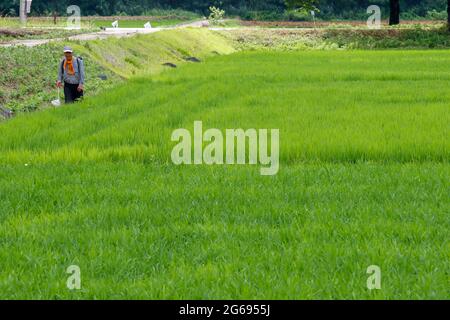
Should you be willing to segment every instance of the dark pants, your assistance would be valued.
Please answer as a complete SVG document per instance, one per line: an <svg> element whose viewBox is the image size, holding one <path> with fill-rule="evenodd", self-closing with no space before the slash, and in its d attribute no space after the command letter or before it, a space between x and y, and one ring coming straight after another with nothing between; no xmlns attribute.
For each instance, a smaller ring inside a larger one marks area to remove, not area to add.
<svg viewBox="0 0 450 320"><path fill-rule="evenodd" d="M68 104L73 103L83 97L83 91L79 92L78 89L79 84L70 84L66 82L64 83L64 87L65 103Z"/></svg>

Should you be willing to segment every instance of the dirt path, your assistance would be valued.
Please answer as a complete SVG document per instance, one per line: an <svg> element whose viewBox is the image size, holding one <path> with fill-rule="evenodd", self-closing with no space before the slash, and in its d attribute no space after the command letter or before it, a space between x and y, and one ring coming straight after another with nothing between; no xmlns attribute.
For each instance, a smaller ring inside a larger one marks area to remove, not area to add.
<svg viewBox="0 0 450 320"><path fill-rule="evenodd" d="M0 44L0 47L4 47L23 46L32 47L52 42L65 41L63 40L76 41L88 41L93 40L104 39L112 37L120 38L133 36L139 34L149 34L157 32L164 30L168 30L177 29L188 27L204 27L208 26L208 21L204 20L184 23L171 27L155 28L148 29L140 28L107 28L104 30L97 32L81 34L76 35L64 38L42 39L20 40L15 40L5 43Z"/></svg>

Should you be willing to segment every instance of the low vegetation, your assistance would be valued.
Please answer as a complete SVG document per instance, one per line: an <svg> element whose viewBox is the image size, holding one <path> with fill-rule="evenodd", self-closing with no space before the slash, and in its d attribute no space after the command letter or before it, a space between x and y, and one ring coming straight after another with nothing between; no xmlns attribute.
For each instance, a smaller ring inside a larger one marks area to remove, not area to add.
<svg viewBox="0 0 450 320"><path fill-rule="evenodd" d="M448 126L450 119L448 101L450 97L449 56L447 51L398 51L372 51L252 52L213 57L200 64L185 64L177 70L156 75L135 77L111 90L73 106L23 115L0 125L0 223L0 298L39 298L236 299L445 299L448 295L448 193L450 177ZM201 120L209 128L280 128L281 166L278 176L262 177L257 166L175 166L170 162L171 132L177 128L192 128L193 120ZM69 291L66 287L66 267L74 264L80 266L82 273L82 291ZM367 266L379 265L383 273L383 290L366 290Z"/></svg>
<svg viewBox="0 0 450 320"><path fill-rule="evenodd" d="M144 25L148 22L150 22L152 27L163 27L174 26L179 24L189 22L185 20L173 19L167 20L169 19L162 20L142 19L138 20L136 19L130 20L118 18L119 26L121 28L144 28ZM101 28L112 28L112 22L117 20L94 20L90 22L93 26Z"/></svg>
<svg viewBox="0 0 450 320"><path fill-rule="evenodd" d="M271 50L284 51L309 50L362 49L419 49L436 48L445 49L450 48L450 34L443 25L438 25L430 28L416 25L405 29L399 29L393 28L377 30L363 30L351 26L345 27L340 26L338 27L332 26L328 28L316 29L307 29L303 30L298 28L285 29L281 30L275 29L262 29L238 28L220 32L232 41L239 50Z"/></svg>
<svg viewBox="0 0 450 320"><path fill-rule="evenodd" d="M198 20L202 17L194 13L178 10L149 10L145 16L125 16L121 15L117 16L85 16L81 18L81 29L76 29L66 30L67 24L67 17L64 16L55 18L50 16L44 17L28 17L26 28L21 28L19 18L15 17L0 17L0 44L9 42L14 40L35 39L44 39L63 38L78 34L93 32L97 32L104 28L111 28L114 21L119 21L119 27L124 28L143 28L145 23L150 22L153 27L169 27Z"/></svg>
<svg viewBox="0 0 450 320"><path fill-rule="evenodd" d="M63 55L61 51L62 44L53 43L30 48L19 46L12 48L0 48L0 54L2 58L0 61L0 104L16 112L21 112L34 111L42 107L48 106L50 101L57 98L57 93L55 85L59 63ZM85 89L92 94L97 93L106 87L109 87L119 79L113 73L90 60L86 58L86 68L89 75L89 80ZM77 54L83 57L86 51L78 51ZM106 81L99 79L103 74L107 77Z"/></svg>
<svg viewBox="0 0 450 320"><path fill-rule="evenodd" d="M163 63L171 63L175 65L186 63L186 59L193 56L200 59L213 55L231 53L234 49L225 38L210 31L199 29L180 30L166 31L162 34L143 35L124 39L113 39L83 42L52 43L31 48L20 46L12 48L0 48L0 102L6 107L15 111L31 111L43 107L48 106L50 101L56 98L55 84L59 61L62 57L61 49L64 44L72 45L77 55L84 58L88 77L86 91L88 95L93 95L117 83L134 75L143 74L156 74L168 68Z"/></svg>
<svg viewBox="0 0 450 320"><path fill-rule="evenodd" d="M204 58L211 55L232 53L236 50L266 50L287 51L320 49L375 49L398 48L418 49L423 48L450 48L450 33L443 28L431 27L432 28L416 27L404 29L362 30L349 27L314 30L291 29L287 30L255 29L234 29L216 32L198 29L166 31L162 34L144 35L127 39L68 43L74 46L77 54L85 58L89 78L87 90L89 95L95 94L126 78L140 74L157 74L168 67L163 64L178 65L184 63L188 57ZM13 48L0 48L1 59L0 64L0 104L16 112L34 110L47 106L56 94L53 86L58 62L61 57L60 49L64 43L56 43L32 48L17 47Z"/></svg>
<svg viewBox="0 0 450 320"><path fill-rule="evenodd" d="M7 44L19 40L45 39L64 38L71 36L88 32L89 30L84 29L76 30L47 29L15 28L0 28L0 44Z"/></svg>

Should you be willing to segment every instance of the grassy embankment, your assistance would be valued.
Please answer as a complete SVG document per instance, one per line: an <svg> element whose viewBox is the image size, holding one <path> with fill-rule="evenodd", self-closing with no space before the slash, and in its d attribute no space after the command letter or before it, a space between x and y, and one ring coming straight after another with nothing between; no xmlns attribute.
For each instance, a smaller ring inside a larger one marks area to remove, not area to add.
<svg viewBox="0 0 450 320"><path fill-rule="evenodd" d="M119 41L98 41L87 43L76 42L54 43L50 45L43 45L33 48L18 47L14 48L0 48L0 104L15 112L32 111L49 106L49 102L57 97L54 85L58 63L61 58L61 47L65 44L73 45L76 49L78 55L84 57L89 78L87 86L87 95L94 95L118 82L123 78L127 78L143 69L147 72L156 73L161 71L162 67L156 63L164 62L181 63L180 54L189 54L204 57L206 53L203 49L207 50L212 48L219 53L226 45L224 40L205 33L184 31L177 33L166 33L165 40L157 36L149 36L148 38L128 39L119 45ZM134 17L121 16L113 17L82 17L82 30L65 30L67 17L59 17L54 25L52 17L29 17L27 28L20 28L19 18L0 18L0 43L6 43L13 40L45 39L62 38L81 33L100 31L100 26L106 26L117 19L123 27L142 27L146 21L151 21L154 27L168 26L190 21L200 18L197 14L180 10L150 10L146 16ZM109 81L100 81L98 76L107 77ZM206 44L206 37L210 38L210 42ZM106 48L109 52L99 52ZM153 43L144 43L146 40Z"/></svg>
<svg viewBox="0 0 450 320"><path fill-rule="evenodd" d="M151 77L135 78L111 91L74 106L21 116L0 126L0 190L0 297L5 298L234 298L290 298L343 298L432 299L448 297L449 233L449 140L450 59L447 51L330 52L242 53L212 58L203 64L187 64L178 70ZM174 166L170 160L172 129L191 128L194 120L202 120L206 128L279 128L281 132L281 167L278 176L262 177L256 166ZM72 292L66 288L66 268L73 264L80 266L82 273L82 291ZM366 268L374 263L382 269L382 290L368 291Z"/></svg>
<svg viewBox="0 0 450 320"><path fill-rule="evenodd" d="M202 59L215 54L226 54L234 51L228 40L207 30L194 29L166 31L162 34L143 35L124 39L113 39L83 42L75 42L55 43L29 48L22 47L6 48L0 48L0 103L15 111L29 111L48 106L50 101L56 98L55 84L59 62L62 56L61 49L64 44L72 45L76 55L83 57L87 71L87 84L86 89L87 95L91 96L122 81L134 75L143 74L156 74L167 68L163 64L169 62L178 65L184 63L186 57L193 56ZM100 80L100 75L106 75L109 79L105 81Z"/></svg>
<svg viewBox="0 0 450 320"><path fill-rule="evenodd" d="M146 12L140 16L125 16L103 17L87 17L83 19L92 26L101 27L111 27L111 23L117 19L119 22L119 27L126 28L142 28L147 21L150 21L153 27L160 27L173 26L182 23L184 23L202 19L203 17L196 13L182 10L179 9L173 10L154 9Z"/></svg>

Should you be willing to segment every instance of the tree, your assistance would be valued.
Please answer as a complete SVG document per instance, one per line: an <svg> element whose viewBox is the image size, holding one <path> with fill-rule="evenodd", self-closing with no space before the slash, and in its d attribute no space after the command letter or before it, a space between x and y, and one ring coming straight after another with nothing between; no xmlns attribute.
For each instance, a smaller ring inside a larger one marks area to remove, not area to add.
<svg viewBox="0 0 450 320"><path fill-rule="evenodd" d="M27 18L26 7L26 1L24 0L20 0L20 6L19 11L20 21L22 25L25 25L26 23Z"/></svg>
<svg viewBox="0 0 450 320"><path fill-rule="evenodd" d="M388 13L391 3L393 8L392 13L396 19L391 19L393 24L399 20L398 14L400 10L398 3L400 2L401 12L424 17L430 12L435 10L441 13L446 7L449 0L329 0L212 0L33 0L33 15L44 15L51 16L55 9L59 15L65 15L67 7L72 4L80 6L83 15L114 15L119 13L136 14L142 14L153 8L168 9L182 9L206 14L210 6L219 7L232 15L252 16L245 14L255 11L260 11L281 13L287 8L300 10L306 12L313 10L320 9L322 19L350 19L354 20L365 19L366 15L366 10L369 4L378 4L384 12ZM18 15L20 0L0 0L0 15Z"/></svg>
<svg viewBox="0 0 450 320"><path fill-rule="evenodd" d="M56 26L57 22L58 14L65 13L63 10L65 4L63 3L59 3L63 1L57 0L53 0L48 2L48 9L49 9L53 18L53 22Z"/></svg>
<svg viewBox="0 0 450 320"><path fill-rule="evenodd" d="M447 6L448 20L448 28L450 31L450 0L448 0Z"/></svg>
<svg viewBox="0 0 450 320"><path fill-rule="evenodd" d="M400 22L400 0L390 0L390 17L389 24L392 25L398 25Z"/></svg>
<svg viewBox="0 0 450 320"><path fill-rule="evenodd" d="M288 9L296 9L308 11L314 10L318 10L317 7L319 0L285 0L285 3Z"/></svg>

